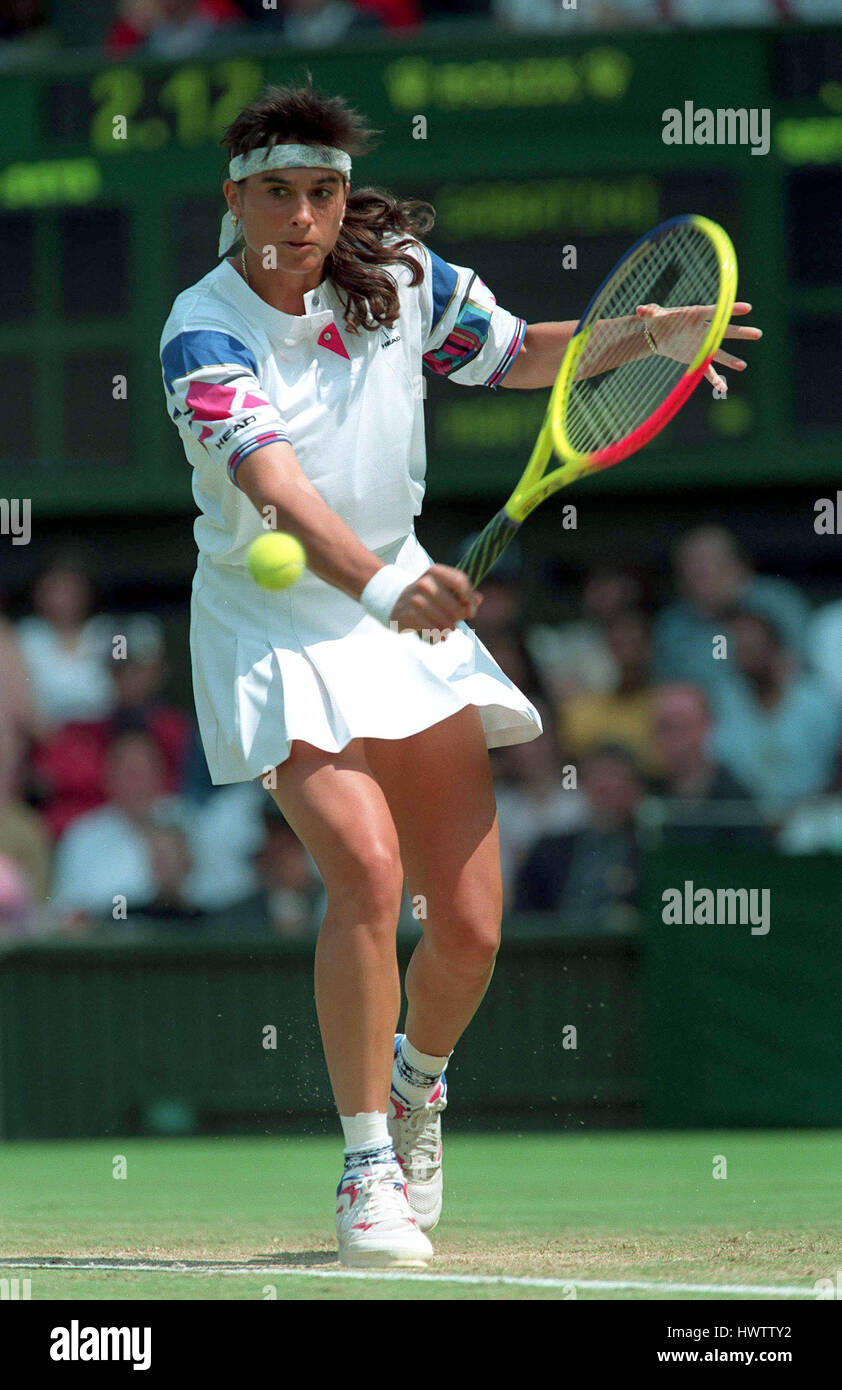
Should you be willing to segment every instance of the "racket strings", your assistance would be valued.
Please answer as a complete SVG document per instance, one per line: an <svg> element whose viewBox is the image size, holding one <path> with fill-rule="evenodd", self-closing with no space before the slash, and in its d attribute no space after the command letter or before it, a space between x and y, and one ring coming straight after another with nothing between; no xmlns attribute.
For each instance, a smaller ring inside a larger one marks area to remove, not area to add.
<svg viewBox="0 0 842 1390"><path fill-rule="evenodd" d="M639 305L654 303L665 309L717 303L721 271L716 249L706 233L692 224L682 224L642 247L639 255L622 266L591 309L586 327L590 329L566 403L566 435L571 446L580 453L594 453L623 439L651 417L687 372L687 366L696 356L707 335L710 315L703 308L675 319L644 319L658 346L658 356L649 351L628 361L629 351L639 351L640 335L631 322Z"/></svg>

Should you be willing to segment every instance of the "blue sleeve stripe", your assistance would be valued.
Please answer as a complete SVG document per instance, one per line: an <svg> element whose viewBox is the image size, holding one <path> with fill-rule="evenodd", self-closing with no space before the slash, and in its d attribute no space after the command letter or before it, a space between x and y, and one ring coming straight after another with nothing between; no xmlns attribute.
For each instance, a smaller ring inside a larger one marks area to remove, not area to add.
<svg viewBox="0 0 842 1390"><path fill-rule="evenodd" d="M166 344L161 353L161 359L167 392L171 393L174 380L198 369L219 364L237 363L247 368L253 375L257 376L257 363L252 353L243 343L227 333L210 329L201 329L180 333Z"/></svg>
<svg viewBox="0 0 842 1390"><path fill-rule="evenodd" d="M517 318L515 330L502 358L488 379L486 385L496 389L507 373L519 352L524 340L527 324L524 319Z"/></svg>
<svg viewBox="0 0 842 1390"><path fill-rule="evenodd" d="M458 274L453 267L434 252L427 248L431 260L432 276L433 319L431 327L431 333L440 321L447 310L455 294L458 283Z"/></svg>
<svg viewBox="0 0 842 1390"><path fill-rule="evenodd" d="M236 472L243 460L252 452L269 443L278 442L292 443L289 435L278 431L270 430L260 435L243 445L230 456L227 467L231 481L237 483Z"/></svg>

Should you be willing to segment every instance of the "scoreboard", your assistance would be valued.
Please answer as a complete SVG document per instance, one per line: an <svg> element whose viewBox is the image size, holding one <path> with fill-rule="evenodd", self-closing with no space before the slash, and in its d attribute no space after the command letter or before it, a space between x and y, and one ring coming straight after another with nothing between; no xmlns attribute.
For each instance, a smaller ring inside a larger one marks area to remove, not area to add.
<svg viewBox="0 0 842 1390"><path fill-rule="evenodd" d="M586 485L615 490L837 479L842 438L842 236L842 34L826 30L606 35L584 38L425 38L409 47L377 38L307 54L232 44L186 63L57 61L36 71L5 74L0 93L0 357L7 383L9 428L0 435L0 495L27 495L42 511L189 508L189 470L164 405L157 354L158 337L175 294L214 267L225 167L221 129L267 83L297 80L307 66L320 89L344 94L382 132L377 150L355 162L353 180L430 201L438 214L427 243L445 258L477 270L503 306L531 321L577 318L602 277L633 239L673 212L701 212L724 224L736 245L740 267L739 297L751 300L765 339L750 352L750 372L731 375L728 401L715 401L705 385L644 455ZM469 390L444 381L427 380L428 495L449 498L506 491L523 466L543 414L545 392ZM769 152L736 142L712 144L664 142L665 111L693 107L769 112Z"/></svg>

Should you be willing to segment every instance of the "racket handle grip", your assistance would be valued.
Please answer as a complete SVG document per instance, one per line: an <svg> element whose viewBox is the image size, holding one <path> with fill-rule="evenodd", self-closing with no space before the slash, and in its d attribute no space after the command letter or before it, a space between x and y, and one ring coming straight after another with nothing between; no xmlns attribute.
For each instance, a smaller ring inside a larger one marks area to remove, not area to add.
<svg viewBox="0 0 842 1390"><path fill-rule="evenodd" d="M519 529L520 523L512 519L504 508L499 511L486 526L469 550L463 561L458 566L467 576L474 587L480 584Z"/></svg>

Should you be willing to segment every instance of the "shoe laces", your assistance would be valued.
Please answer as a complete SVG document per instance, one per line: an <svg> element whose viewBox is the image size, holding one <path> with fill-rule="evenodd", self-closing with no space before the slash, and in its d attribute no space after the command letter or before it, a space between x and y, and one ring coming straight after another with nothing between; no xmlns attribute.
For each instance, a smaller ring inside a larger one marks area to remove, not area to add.
<svg viewBox="0 0 842 1390"><path fill-rule="evenodd" d="M404 1143L401 1148L411 1146L418 1155L435 1162L438 1157L439 1136L436 1120L438 1115L445 1107L445 1100L441 1097L436 1101L409 1111L402 1121Z"/></svg>
<svg viewBox="0 0 842 1390"><path fill-rule="evenodd" d="M397 1218L404 1220L412 1219L408 1208L404 1180L400 1169L390 1165L387 1173L380 1175L373 1172L347 1175L358 1186L362 1203L360 1210L365 1210L366 1219L372 1221L385 1221ZM356 1206L350 1212L356 1211Z"/></svg>

